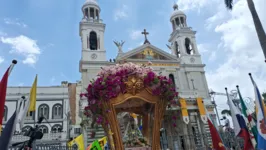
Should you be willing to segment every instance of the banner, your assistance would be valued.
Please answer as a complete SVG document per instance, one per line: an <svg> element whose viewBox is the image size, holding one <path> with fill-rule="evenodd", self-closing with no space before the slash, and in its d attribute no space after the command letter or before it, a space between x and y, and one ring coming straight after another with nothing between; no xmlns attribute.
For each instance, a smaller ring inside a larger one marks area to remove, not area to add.
<svg viewBox="0 0 266 150"><path fill-rule="evenodd" d="M181 107L181 111L183 119L183 120L187 125L189 123L189 119L187 107L186 100L183 98L181 98L180 101Z"/></svg>
<svg viewBox="0 0 266 150"><path fill-rule="evenodd" d="M197 98L197 102L199 111L201 118L201 120L205 123L207 123L207 118L204 104L202 98Z"/></svg>

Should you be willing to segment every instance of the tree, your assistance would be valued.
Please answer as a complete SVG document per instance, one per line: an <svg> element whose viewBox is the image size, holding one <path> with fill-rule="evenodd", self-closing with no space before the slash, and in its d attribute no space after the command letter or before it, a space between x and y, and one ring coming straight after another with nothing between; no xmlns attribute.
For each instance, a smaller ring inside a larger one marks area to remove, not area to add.
<svg viewBox="0 0 266 150"><path fill-rule="evenodd" d="M264 54L265 61L266 63L266 35L261 22L257 13L253 0L246 0L250 11L252 16L255 27L259 41ZM228 9L231 10L233 9L233 1L235 0L225 0L225 4Z"/></svg>

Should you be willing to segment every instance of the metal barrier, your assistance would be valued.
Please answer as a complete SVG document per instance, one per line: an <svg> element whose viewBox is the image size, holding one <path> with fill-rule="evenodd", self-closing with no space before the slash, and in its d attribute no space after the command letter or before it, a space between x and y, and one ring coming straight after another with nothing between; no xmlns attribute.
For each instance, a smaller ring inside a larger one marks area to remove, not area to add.
<svg viewBox="0 0 266 150"><path fill-rule="evenodd" d="M167 139L167 143L161 139L161 148L164 150L167 148L171 149L172 150L206 150L211 149L212 141L210 134L195 134L191 135L173 136L172 137L168 136ZM235 150L243 149L244 141L242 138L236 137L235 136L233 132L222 132L224 133L220 133L221 138L225 146L225 147L234 149Z"/></svg>
<svg viewBox="0 0 266 150"><path fill-rule="evenodd" d="M63 146L59 145L38 145L34 147L33 146L32 150L78 150L78 147ZM9 149L7 150L19 150L20 147L9 147Z"/></svg>

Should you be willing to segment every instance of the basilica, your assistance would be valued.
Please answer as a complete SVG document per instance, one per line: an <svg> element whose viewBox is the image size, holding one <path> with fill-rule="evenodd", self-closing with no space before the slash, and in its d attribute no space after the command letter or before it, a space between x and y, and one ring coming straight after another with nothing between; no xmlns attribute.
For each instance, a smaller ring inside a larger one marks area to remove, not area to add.
<svg viewBox="0 0 266 150"><path fill-rule="evenodd" d="M120 42L116 41L113 42L117 47L117 57L112 61L106 61L106 51L104 42L112 42L114 41L104 41L105 26L107 25L101 17L101 9L96 0L86 0L82 8L83 17L80 22L79 31L82 43L80 66L79 70L82 76L80 87L81 90L85 89L91 80L95 78L103 66L114 65L117 63L131 62L138 65L146 64L150 62L153 69L156 73L169 77L174 82L176 90L179 92L179 97L185 102L188 112L187 116L181 113L182 109L179 105L168 109L164 117L161 130L161 143L162 149L194 149L198 148L201 149L208 146L211 142L208 125L204 120L202 114L200 114L199 105L196 101L200 98L203 99L205 107L208 111L208 114L215 123L216 121L215 115L213 111L214 106L211 102L204 69L205 65L202 63L201 56L198 50L195 36L196 32L187 23L188 18L185 13L178 9L178 5L174 4L172 13L169 18L169 22L172 26L172 32L168 41L172 44L166 46L171 50L171 54L157 47L148 39L148 30L144 29L142 33L144 38L142 45L126 52L123 49L124 40ZM81 121L87 122L85 130L82 132L90 133L93 129L90 128L90 119L83 117ZM87 99L80 99L80 110L83 111L83 109L87 104ZM95 135L97 139L102 130L98 128ZM93 140L88 137L87 136L85 139L88 144ZM173 119L169 115L176 113L178 117ZM89 137L92 134L84 134Z"/></svg>
<svg viewBox="0 0 266 150"><path fill-rule="evenodd" d="M89 118L84 115L84 107L88 105L87 98L80 98L80 94L85 91L90 81L96 77L103 67L113 65L120 63L131 62L135 64L142 65L149 64L156 73L169 77L174 83L176 91L178 91L180 104L167 108L161 127L160 134L161 148L166 149L185 150L203 149L209 146L211 142L209 127L206 121L207 115L216 124L216 117L214 111L214 106L210 97L204 69L205 65L202 62L201 55L198 50L195 36L196 32L187 23L188 16L178 8L178 5L174 4L172 13L169 17L169 22L172 26L172 31L168 40L172 44L166 46L172 53L168 53L169 50L159 48L149 40L149 36L148 29L143 29L143 44L128 51L123 50L124 41L104 41L106 23L101 16L101 10L100 6L96 0L86 0L82 7L83 19L82 17L79 26L79 34L81 39L82 49L80 50L81 58L79 62L79 71L81 74L81 79L76 83L69 83L65 80L60 86L52 87L38 87L37 96L36 120L39 114L46 115L48 122L44 123L41 130L47 135L46 142L64 142L73 137L83 134L85 148L95 140L105 136L105 132L100 125L96 128L92 127L93 119ZM8 120L17 104L17 99L24 95L28 95L30 87L9 87L7 91L7 102L5 108L4 124ZM132 116L124 123L120 121L121 133L125 133L131 131L129 123L131 123L141 137L141 132L134 123L134 119L139 123L137 114L132 120ZM111 60L107 60L105 42L113 42L117 47L117 54L115 59ZM27 126L33 126L33 116L28 116L27 120L24 126L23 130L27 130ZM125 119L128 114L122 114L118 120ZM202 106L207 110L206 114L202 114ZM48 138L57 133L54 139ZM20 141L21 137L12 138ZM127 139L129 138L126 134L123 138ZM172 114L176 114L174 119Z"/></svg>

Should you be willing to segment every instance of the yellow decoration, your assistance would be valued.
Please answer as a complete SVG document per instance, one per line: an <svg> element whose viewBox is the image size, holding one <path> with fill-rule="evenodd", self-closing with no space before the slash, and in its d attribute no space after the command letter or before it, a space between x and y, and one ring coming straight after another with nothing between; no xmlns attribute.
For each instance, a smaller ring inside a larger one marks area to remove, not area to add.
<svg viewBox="0 0 266 150"><path fill-rule="evenodd" d="M83 135L82 134L80 135L68 143L68 146L72 147L75 143L78 147L78 150L84 150L84 146Z"/></svg>
<svg viewBox="0 0 266 150"><path fill-rule="evenodd" d="M201 120L205 123L207 123L207 119L205 105L204 107L203 99L201 98L197 98L197 102L199 111L201 118Z"/></svg>
<svg viewBox="0 0 266 150"><path fill-rule="evenodd" d="M186 102L184 98L181 98L180 100L181 108L182 116L188 116L187 106Z"/></svg>
<svg viewBox="0 0 266 150"><path fill-rule="evenodd" d="M146 55L150 56L154 56L156 54L150 49L146 49L142 52L144 54L142 55L148 56Z"/></svg>
<svg viewBox="0 0 266 150"><path fill-rule="evenodd" d="M148 66L177 66L178 68L179 64L165 64L157 63L153 63L150 65ZM144 63L140 63L136 62L135 64L142 65Z"/></svg>
<svg viewBox="0 0 266 150"><path fill-rule="evenodd" d="M138 117L137 116L135 113L130 113L130 114L134 119Z"/></svg>
<svg viewBox="0 0 266 150"><path fill-rule="evenodd" d="M204 106L202 98L197 98L197 102L200 115L203 116L201 115L206 115L205 107Z"/></svg>
<svg viewBox="0 0 266 150"><path fill-rule="evenodd" d="M102 149L104 149L105 144L106 146L107 141L107 137L106 136L98 140L99 143Z"/></svg>

